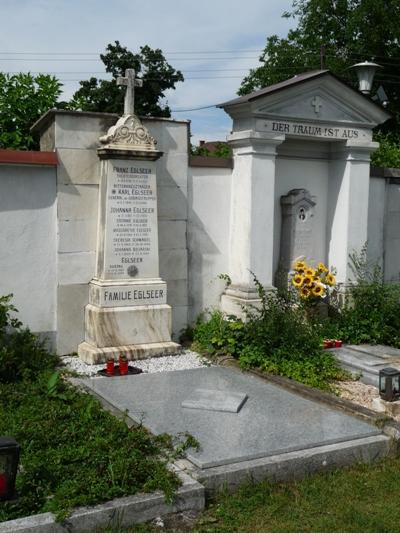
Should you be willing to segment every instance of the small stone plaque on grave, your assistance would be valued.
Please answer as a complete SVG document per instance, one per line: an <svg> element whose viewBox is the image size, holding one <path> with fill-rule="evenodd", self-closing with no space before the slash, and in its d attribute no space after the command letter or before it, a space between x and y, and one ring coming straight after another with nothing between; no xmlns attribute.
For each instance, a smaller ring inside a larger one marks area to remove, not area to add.
<svg viewBox="0 0 400 533"><path fill-rule="evenodd" d="M202 389L196 389L187 399L182 402L182 407L186 408L195 409L227 412L238 413L246 401L248 397L245 393L218 390Z"/></svg>

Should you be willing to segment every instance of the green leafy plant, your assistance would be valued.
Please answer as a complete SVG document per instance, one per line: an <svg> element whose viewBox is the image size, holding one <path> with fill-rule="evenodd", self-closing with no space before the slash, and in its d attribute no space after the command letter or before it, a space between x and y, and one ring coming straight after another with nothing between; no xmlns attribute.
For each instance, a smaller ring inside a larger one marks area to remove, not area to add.
<svg viewBox="0 0 400 533"><path fill-rule="evenodd" d="M353 344L366 343L377 344L377 343L400 347L400 285L395 283L385 283L382 271L379 266L368 261L367 254L367 245L365 245L359 253L353 252L350 256L350 263L355 279L349 290L349 296L346 300L345 304L333 321L337 329L337 335L345 341Z"/></svg>
<svg viewBox="0 0 400 533"><path fill-rule="evenodd" d="M194 347L206 352L211 355L216 355L226 353L231 355L238 356L240 352L244 339L246 329L245 324L234 316L224 316L221 311L215 310L208 315L208 320L203 316L200 317L194 329L193 333Z"/></svg>
<svg viewBox="0 0 400 533"><path fill-rule="evenodd" d="M44 343L39 340L35 335L30 332L28 328L24 328L19 320L12 315L18 310L11 304L11 295L0 297L0 383L14 382L31 377L43 370L50 369L54 369L57 362L56 356L48 352L45 348Z"/></svg>

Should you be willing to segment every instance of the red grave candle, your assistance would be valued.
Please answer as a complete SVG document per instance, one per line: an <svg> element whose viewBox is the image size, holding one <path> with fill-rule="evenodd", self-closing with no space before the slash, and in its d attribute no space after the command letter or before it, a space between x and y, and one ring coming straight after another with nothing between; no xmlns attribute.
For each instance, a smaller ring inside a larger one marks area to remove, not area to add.
<svg viewBox="0 0 400 533"><path fill-rule="evenodd" d="M112 359L108 360L107 359L106 367L106 371L108 375L113 375L114 373L114 360Z"/></svg>

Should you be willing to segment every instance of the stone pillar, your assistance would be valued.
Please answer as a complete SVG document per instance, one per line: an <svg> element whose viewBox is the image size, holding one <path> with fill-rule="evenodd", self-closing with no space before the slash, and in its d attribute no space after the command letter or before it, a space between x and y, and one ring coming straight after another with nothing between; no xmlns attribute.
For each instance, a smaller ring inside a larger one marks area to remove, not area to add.
<svg viewBox="0 0 400 533"><path fill-rule="evenodd" d="M159 278L157 200L155 161L163 154L156 150L156 143L135 115L129 114L123 116L100 141L105 145L97 150L101 162L98 233L96 259L96 272L89 288L89 303L85 309L85 341L78 346L78 353L81 359L91 364L103 362L108 358L124 355L130 360L160 354L177 352L181 346L171 341L171 309L167 302L167 284Z"/></svg>
<svg viewBox="0 0 400 533"><path fill-rule="evenodd" d="M275 136L250 130L233 133L227 140L233 149L234 165L232 177L231 216L229 271L232 283L225 291L221 298L221 306L224 313L242 316L242 306L257 305L259 299L254 286L252 272L254 273L262 285L267 288L272 287L274 275L273 268L275 190L275 169L276 147L284 141L284 136Z"/></svg>
<svg viewBox="0 0 400 533"><path fill-rule="evenodd" d="M368 212L369 185L370 179L370 154L378 148L379 144L374 142L359 143L352 141L347 141L345 145L332 145L332 159L330 165L329 187L328 194L328 219L327 230L328 264L337 268L337 281L343 285L352 281L353 277L349 264L349 254L354 251L360 252L367 240Z"/></svg>

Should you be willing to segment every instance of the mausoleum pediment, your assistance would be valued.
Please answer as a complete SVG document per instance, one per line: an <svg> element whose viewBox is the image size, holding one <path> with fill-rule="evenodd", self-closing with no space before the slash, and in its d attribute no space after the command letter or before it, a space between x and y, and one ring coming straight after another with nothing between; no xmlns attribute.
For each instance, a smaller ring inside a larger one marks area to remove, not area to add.
<svg viewBox="0 0 400 533"><path fill-rule="evenodd" d="M234 119L242 120L247 118L266 119L275 119L281 121L292 121L350 126L350 125L367 128L373 128L378 124L386 121L391 116L386 111L371 100L337 78L328 71L309 72L230 101L220 106Z"/></svg>
<svg viewBox="0 0 400 533"><path fill-rule="evenodd" d="M305 120L315 122L330 122L335 123L340 122L370 125L371 120L367 113L362 113L359 108L357 109L352 106L348 100L344 100L333 93L326 88L320 86L318 87L312 87L300 94L286 95L282 94L272 102L271 101L259 102L257 106L252 110L252 114L262 118L292 119Z"/></svg>

